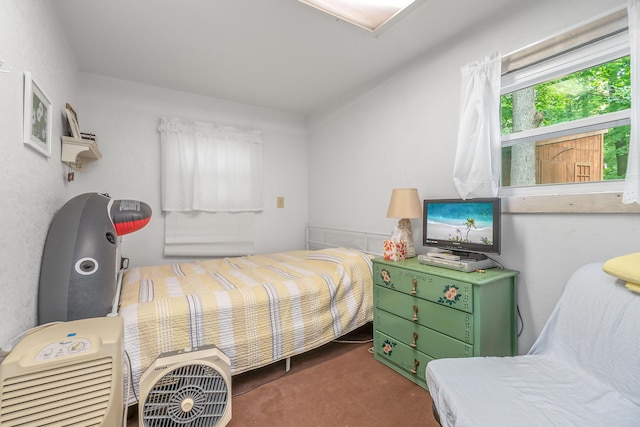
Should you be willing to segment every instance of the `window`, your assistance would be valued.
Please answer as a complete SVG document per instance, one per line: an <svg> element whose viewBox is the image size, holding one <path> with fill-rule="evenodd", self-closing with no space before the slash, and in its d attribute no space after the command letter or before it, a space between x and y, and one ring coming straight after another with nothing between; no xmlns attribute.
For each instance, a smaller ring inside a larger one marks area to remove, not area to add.
<svg viewBox="0 0 640 427"><path fill-rule="evenodd" d="M262 137L260 132L218 126L212 123L163 118L160 122L161 149L162 209L165 214L165 256L219 256L244 255L253 251L255 213L262 210Z"/></svg>
<svg viewBox="0 0 640 427"><path fill-rule="evenodd" d="M502 164L501 188L539 186L545 184L570 184L623 180L625 176L629 143L631 98L629 44L625 10L597 20L503 59L503 70L501 98Z"/></svg>

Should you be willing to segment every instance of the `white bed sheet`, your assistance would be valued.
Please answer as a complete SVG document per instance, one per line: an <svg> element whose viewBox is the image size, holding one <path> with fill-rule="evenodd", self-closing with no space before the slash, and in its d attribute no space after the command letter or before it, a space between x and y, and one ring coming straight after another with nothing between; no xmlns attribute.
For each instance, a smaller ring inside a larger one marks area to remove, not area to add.
<svg viewBox="0 0 640 427"><path fill-rule="evenodd" d="M556 359L542 355L527 355L513 358L486 357L460 360L443 359L431 363L427 375L429 390L439 414L442 426L616 426L640 426L640 408L609 384L597 381L591 376L566 363L561 363ZM574 380L581 377L580 383Z"/></svg>

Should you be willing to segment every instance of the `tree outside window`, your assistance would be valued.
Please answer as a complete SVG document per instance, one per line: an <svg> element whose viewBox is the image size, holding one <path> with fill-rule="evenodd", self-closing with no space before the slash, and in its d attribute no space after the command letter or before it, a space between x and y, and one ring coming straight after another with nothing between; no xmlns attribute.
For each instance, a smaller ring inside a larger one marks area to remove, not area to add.
<svg viewBox="0 0 640 427"><path fill-rule="evenodd" d="M550 132L534 141L517 142L510 146L503 147L502 170L502 187L625 179L630 131L628 124L611 126L603 119L602 126L593 125L586 131L579 125L586 119L629 110L631 106L630 61L629 55L611 61L505 94L501 98L501 126L503 135L517 136L518 132L547 127ZM565 132L558 136L557 125L570 126L576 122L576 133Z"/></svg>

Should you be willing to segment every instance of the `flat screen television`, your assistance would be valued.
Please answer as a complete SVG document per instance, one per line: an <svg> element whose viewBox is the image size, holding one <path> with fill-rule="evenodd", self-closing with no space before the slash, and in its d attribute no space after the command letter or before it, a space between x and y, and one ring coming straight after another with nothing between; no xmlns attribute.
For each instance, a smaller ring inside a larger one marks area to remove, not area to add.
<svg viewBox="0 0 640 427"><path fill-rule="evenodd" d="M423 218L423 245L429 247L452 252L457 255L466 256L472 258L485 258L487 254L500 254L501 226L501 207L500 198L455 199L430 199L424 200Z"/></svg>

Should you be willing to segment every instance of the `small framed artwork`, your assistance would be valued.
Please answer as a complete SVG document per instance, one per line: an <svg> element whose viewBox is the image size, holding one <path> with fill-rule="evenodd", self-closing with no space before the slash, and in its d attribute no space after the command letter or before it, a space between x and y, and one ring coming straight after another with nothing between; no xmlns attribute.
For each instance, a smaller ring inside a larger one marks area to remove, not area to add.
<svg viewBox="0 0 640 427"><path fill-rule="evenodd" d="M24 130L23 140L24 144L29 146L47 157L51 157L52 119L52 104L39 85L34 81L30 72L24 72Z"/></svg>
<svg viewBox="0 0 640 427"><path fill-rule="evenodd" d="M81 133L79 127L78 118L76 113L72 106L68 103L66 103L66 114L68 121L72 138L82 139Z"/></svg>

